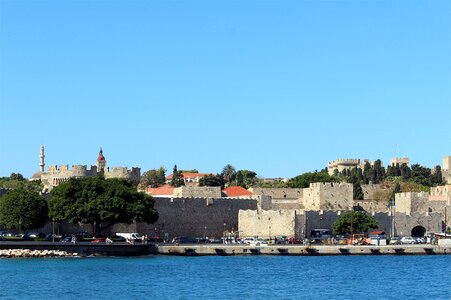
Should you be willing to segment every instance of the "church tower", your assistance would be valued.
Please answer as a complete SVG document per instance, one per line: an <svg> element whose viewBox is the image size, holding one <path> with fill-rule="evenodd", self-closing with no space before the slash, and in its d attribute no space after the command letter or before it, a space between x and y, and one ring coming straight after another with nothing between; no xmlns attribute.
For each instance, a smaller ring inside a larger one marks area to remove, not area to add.
<svg viewBox="0 0 451 300"><path fill-rule="evenodd" d="M100 150L96 163L97 168L97 172L101 174L102 175L104 175L106 167L106 162L105 157L104 157L102 148L100 148Z"/></svg>
<svg viewBox="0 0 451 300"><path fill-rule="evenodd" d="M40 166L39 170L40 172L44 172L45 163L44 158L45 160L44 148L43 144L41 144L40 153L40 161L39 168Z"/></svg>

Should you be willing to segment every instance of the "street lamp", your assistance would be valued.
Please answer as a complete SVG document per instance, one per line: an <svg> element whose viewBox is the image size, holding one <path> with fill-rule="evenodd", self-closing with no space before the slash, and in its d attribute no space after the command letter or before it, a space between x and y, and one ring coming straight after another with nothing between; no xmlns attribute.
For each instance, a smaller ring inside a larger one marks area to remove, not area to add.
<svg viewBox="0 0 451 300"><path fill-rule="evenodd" d="M226 231L225 230L226 224L224 221L223 226L223 241L224 245L226 241Z"/></svg>

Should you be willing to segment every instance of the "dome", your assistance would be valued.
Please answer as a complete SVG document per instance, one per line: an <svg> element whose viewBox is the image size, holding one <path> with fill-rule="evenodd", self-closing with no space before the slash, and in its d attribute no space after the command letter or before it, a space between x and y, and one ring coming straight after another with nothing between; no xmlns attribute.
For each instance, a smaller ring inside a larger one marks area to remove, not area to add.
<svg viewBox="0 0 451 300"><path fill-rule="evenodd" d="M41 179L41 175L44 173L40 171L35 173L34 173L31 178L33 180L39 180Z"/></svg>

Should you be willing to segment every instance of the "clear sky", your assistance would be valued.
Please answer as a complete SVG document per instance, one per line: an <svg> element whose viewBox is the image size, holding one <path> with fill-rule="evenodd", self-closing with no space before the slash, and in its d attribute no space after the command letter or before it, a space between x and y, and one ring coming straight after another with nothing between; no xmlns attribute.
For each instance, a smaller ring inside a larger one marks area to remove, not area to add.
<svg viewBox="0 0 451 300"><path fill-rule="evenodd" d="M77 164L93 165L101 146L109 166L139 166L143 171L163 165L171 173L174 163L181 169L197 169L201 172L220 172L228 162L238 169L254 170L262 177L291 177L307 171L324 168L328 162L337 158L381 158L386 165L394 156L408 156L412 162L431 167L441 163L444 156L451 155L451 1L112 1L0 1L0 176L8 176L15 171L29 177L38 170L40 143L45 145L46 165Z"/></svg>

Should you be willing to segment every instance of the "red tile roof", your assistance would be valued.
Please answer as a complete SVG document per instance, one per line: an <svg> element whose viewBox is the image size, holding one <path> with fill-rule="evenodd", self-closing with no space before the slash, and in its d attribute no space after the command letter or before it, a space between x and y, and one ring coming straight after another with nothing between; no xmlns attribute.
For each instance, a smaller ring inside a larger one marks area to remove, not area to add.
<svg viewBox="0 0 451 300"><path fill-rule="evenodd" d="M254 195L253 193L247 190L242 187L238 186L231 186L226 188L222 191L228 196L226 197L233 197L246 196L250 196Z"/></svg>
<svg viewBox="0 0 451 300"><path fill-rule="evenodd" d="M173 195L174 187L168 184L166 184L157 188L147 188L146 192L152 195Z"/></svg>

